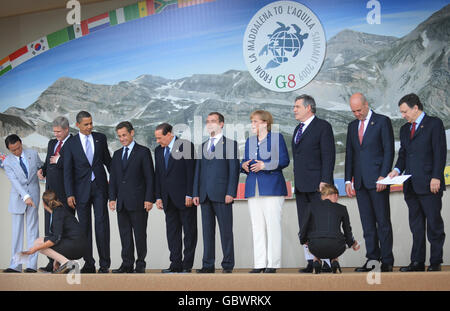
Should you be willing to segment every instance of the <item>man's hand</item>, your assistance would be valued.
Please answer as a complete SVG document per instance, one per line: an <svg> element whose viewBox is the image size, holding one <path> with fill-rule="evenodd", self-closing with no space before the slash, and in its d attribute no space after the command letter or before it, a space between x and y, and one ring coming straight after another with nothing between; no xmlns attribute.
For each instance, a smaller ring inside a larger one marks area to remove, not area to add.
<svg viewBox="0 0 450 311"><path fill-rule="evenodd" d="M58 161L60 157L59 153L58 155L52 156L50 158L50 164L57 164Z"/></svg>
<svg viewBox="0 0 450 311"><path fill-rule="evenodd" d="M152 209L153 205L153 203L148 201L145 201L144 203L144 207L147 212L148 212Z"/></svg>
<svg viewBox="0 0 450 311"><path fill-rule="evenodd" d="M28 197L25 201L25 203L27 206L31 206L35 208L36 208L36 207L32 199L31 198L30 196L29 199Z"/></svg>
<svg viewBox="0 0 450 311"><path fill-rule="evenodd" d="M353 190L352 183L348 183L346 184L345 185L345 189L347 196L347 197L352 198L353 196Z"/></svg>
<svg viewBox="0 0 450 311"><path fill-rule="evenodd" d="M440 179L434 178L432 178L430 182L430 190L432 193L437 194L439 192L440 186Z"/></svg>
<svg viewBox="0 0 450 311"><path fill-rule="evenodd" d="M159 200L156 200L156 204L157 208L162 210L163 208L163 203L161 199L157 199Z"/></svg>
<svg viewBox="0 0 450 311"><path fill-rule="evenodd" d="M399 176L399 174L397 170L395 169L391 171L388 175L388 177L393 178Z"/></svg>
<svg viewBox="0 0 450 311"><path fill-rule="evenodd" d="M245 172L249 173L249 164L251 160L247 160L249 161L243 162L242 167L243 168Z"/></svg>
<svg viewBox="0 0 450 311"><path fill-rule="evenodd" d="M44 180L45 178L43 175L43 170L41 169L40 168L37 172L37 177L38 175L39 180Z"/></svg>
<svg viewBox="0 0 450 311"><path fill-rule="evenodd" d="M115 211L116 209L116 201L109 201L109 208L111 211Z"/></svg>
<svg viewBox="0 0 450 311"><path fill-rule="evenodd" d="M201 203L200 202L199 197L194 197L193 200L193 204L197 206Z"/></svg>
<svg viewBox="0 0 450 311"><path fill-rule="evenodd" d="M377 182L376 187L376 191L378 192L380 192L384 191L387 187L387 185L379 184ZM379 182L381 180L385 178L381 176L378 179Z"/></svg>
<svg viewBox="0 0 450 311"><path fill-rule="evenodd" d="M322 191L323 187L328 184L324 182L321 182L319 185L319 191Z"/></svg>
<svg viewBox="0 0 450 311"><path fill-rule="evenodd" d="M256 173L265 168L265 165L263 161L259 160L255 160L256 163L252 164L250 167L250 169L251 171Z"/></svg>
<svg viewBox="0 0 450 311"><path fill-rule="evenodd" d="M191 197L187 197L186 195L185 200L185 205L186 207L190 207L193 206L193 199Z"/></svg>
<svg viewBox="0 0 450 311"><path fill-rule="evenodd" d="M228 204L233 203L234 199L233 196L227 195L225 197L225 204Z"/></svg>
<svg viewBox="0 0 450 311"><path fill-rule="evenodd" d="M356 240L355 240L352 246L352 248L354 251L358 251L360 248L360 246Z"/></svg>
<svg viewBox="0 0 450 311"><path fill-rule="evenodd" d="M71 196L67 198L67 202L70 208L71 207L73 209L75 209L76 203L75 197L73 196Z"/></svg>

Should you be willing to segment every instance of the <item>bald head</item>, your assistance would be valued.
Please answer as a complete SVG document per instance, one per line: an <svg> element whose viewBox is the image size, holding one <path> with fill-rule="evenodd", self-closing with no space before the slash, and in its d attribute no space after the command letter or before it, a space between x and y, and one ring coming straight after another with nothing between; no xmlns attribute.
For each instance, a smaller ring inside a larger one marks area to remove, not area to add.
<svg viewBox="0 0 450 311"><path fill-rule="evenodd" d="M354 93L350 98L350 107L355 117L359 120L365 120L367 117L369 110L369 106L367 101L365 97L362 93Z"/></svg>

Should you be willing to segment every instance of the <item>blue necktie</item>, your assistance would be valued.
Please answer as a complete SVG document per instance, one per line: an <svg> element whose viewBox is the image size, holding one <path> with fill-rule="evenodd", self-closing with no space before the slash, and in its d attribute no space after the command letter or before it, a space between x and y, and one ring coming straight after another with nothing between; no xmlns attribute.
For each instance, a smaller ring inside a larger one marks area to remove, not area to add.
<svg viewBox="0 0 450 311"><path fill-rule="evenodd" d="M302 130L304 126L304 123L300 123L300 125L296 134L295 139L295 144L298 144L301 136L302 134Z"/></svg>
<svg viewBox="0 0 450 311"><path fill-rule="evenodd" d="M125 147L125 151L124 155L122 159L122 168L125 169L126 167L127 162L128 158L128 152L129 148L127 147Z"/></svg>
<svg viewBox="0 0 450 311"><path fill-rule="evenodd" d="M89 141L89 136L86 136L85 145L86 155L90 165L92 166L93 160L93 154L91 145ZM95 178L94 172L92 171L91 177L91 181L93 181Z"/></svg>
<svg viewBox="0 0 450 311"><path fill-rule="evenodd" d="M26 166L23 161L21 156L20 158L20 165L25 174L26 178L28 178L28 172Z"/></svg>
<svg viewBox="0 0 450 311"><path fill-rule="evenodd" d="M170 151L169 147L165 147L164 159L165 161L165 167L167 170L168 166L168 163L170 155Z"/></svg>
<svg viewBox="0 0 450 311"><path fill-rule="evenodd" d="M214 152L215 152L215 148L214 143L215 138L211 138L210 140L210 144L209 153L210 154Z"/></svg>

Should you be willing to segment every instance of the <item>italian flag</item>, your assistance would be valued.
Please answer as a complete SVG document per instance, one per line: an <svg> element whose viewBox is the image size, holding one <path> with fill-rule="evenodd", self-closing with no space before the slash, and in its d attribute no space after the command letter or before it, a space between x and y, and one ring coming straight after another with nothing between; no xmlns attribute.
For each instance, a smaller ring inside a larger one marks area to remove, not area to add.
<svg viewBox="0 0 450 311"><path fill-rule="evenodd" d="M9 57L8 56L0 60L0 76L7 72L8 71L12 69L12 68Z"/></svg>

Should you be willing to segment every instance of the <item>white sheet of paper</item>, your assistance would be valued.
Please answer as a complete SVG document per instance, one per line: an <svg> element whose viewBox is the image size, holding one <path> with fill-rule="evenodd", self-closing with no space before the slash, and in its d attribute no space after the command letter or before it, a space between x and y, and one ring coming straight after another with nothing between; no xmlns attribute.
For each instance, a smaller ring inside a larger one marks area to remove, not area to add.
<svg viewBox="0 0 450 311"><path fill-rule="evenodd" d="M377 181L378 184L391 185L399 184L403 184L407 179L411 177L411 175L402 175L392 178L389 177L389 176L379 181Z"/></svg>
<svg viewBox="0 0 450 311"><path fill-rule="evenodd" d="M29 255L25 255L20 252L19 252L15 254L13 259L14 265L16 265L27 264L28 262Z"/></svg>

